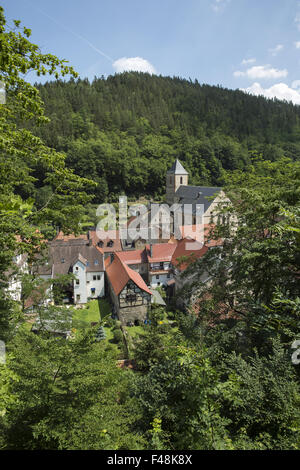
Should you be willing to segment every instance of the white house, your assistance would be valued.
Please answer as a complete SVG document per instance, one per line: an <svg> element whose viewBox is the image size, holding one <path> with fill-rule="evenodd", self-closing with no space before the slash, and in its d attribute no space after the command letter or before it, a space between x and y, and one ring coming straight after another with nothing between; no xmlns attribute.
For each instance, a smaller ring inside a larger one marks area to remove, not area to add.
<svg viewBox="0 0 300 470"><path fill-rule="evenodd" d="M105 293L104 264L104 256L101 248L92 245L90 240L79 238L65 240L54 240L48 244L46 257L43 263L39 259L36 265L36 274L45 279L53 279L63 275L72 274L76 277L71 283L69 289L67 289L68 299L76 304L80 304L88 302L88 300L100 297L104 297Z"/></svg>

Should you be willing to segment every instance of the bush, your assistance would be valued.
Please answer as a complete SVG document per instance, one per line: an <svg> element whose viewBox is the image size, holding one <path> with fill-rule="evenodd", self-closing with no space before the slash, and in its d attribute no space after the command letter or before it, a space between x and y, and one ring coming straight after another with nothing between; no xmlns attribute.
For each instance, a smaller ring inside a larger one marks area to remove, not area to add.
<svg viewBox="0 0 300 470"><path fill-rule="evenodd" d="M110 327L108 328L112 328L115 327L116 321L117 320L115 320L111 317L109 317L105 322L105 326Z"/></svg>
<svg viewBox="0 0 300 470"><path fill-rule="evenodd" d="M122 342L123 342L123 335L121 329L115 329L113 332L113 342L118 344Z"/></svg>
<svg viewBox="0 0 300 470"><path fill-rule="evenodd" d="M120 329L122 324L119 320L116 320L115 323L114 330Z"/></svg>

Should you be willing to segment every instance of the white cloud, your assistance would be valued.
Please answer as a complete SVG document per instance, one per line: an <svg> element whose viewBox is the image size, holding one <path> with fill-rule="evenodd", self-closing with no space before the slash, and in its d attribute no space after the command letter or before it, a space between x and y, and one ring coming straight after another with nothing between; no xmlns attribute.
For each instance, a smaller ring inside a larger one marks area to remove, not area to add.
<svg viewBox="0 0 300 470"><path fill-rule="evenodd" d="M232 0L214 0L212 4L212 9L217 13L225 8L225 6Z"/></svg>
<svg viewBox="0 0 300 470"><path fill-rule="evenodd" d="M256 59L255 58L252 58L248 59L242 59L244 60L240 63L243 65L248 65L252 64L256 62Z"/></svg>
<svg viewBox="0 0 300 470"><path fill-rule="evenodd" d="M274 79L283 78L287 76L288 75L288 71L286 69L280 70L273 68L269 65L265 65L261 66L254 66L244 72L242 71L235 71L234 74L235 77L246 77L252 79Z"/></svg>
<svg viewBox="0 0 300 470"><path fill-rule="evenodd" d="M292 82L292 85L291 85L293 89L300 89L300 80L296 80Z"/></svg>
<svg viewBox="0 0 300 470"><path fill-rule="evenodd" d="M284 83L278 83L274 85L269 88L263 88L257 81L249 87L245 89L240 90L254 95L261 95L267 98L276 98L280 100L292 101L295 104L300 105L300 93L294 89L290 88L289 86Z"/></svg>
<svg viewBox="0 0 300 470"><path fill-rule="evenodd" d="M299 49L300 49L300 41L297 41L294 43L296 48Z"/></svg>
<svg viewBox="0 0 300 470"><path fill-rule="evenodd" d="M276 56L278 53L284 49L284 46L282 44L278 44L278 45L275 46L277 47L271 48L270 47L269 52L273 55L271 56Z"/></svg>
<svg viewBox="0 0 300 470"><path fill-rule="evenodd" d="M157 72L156 71L153 65L148 61L147 60L140 57L134 57L130 58L124 57L117 60L112 64L114 69L117 73L121 73L125 71L132 71L147 72L151 74L155 74Z"/></svg>

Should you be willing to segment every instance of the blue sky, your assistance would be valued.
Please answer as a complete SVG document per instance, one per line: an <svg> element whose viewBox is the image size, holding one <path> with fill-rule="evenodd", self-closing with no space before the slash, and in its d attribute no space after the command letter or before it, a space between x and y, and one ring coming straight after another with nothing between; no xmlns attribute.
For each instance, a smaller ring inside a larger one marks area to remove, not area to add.
<svg viewBox="0 0 300 470"><path fill-rule="evenodd" d="M20 19L23 25L32 29L32 42L38 44L43 52L50 52L60 57L69 60L81 77L107 76L125 70L134 69L164 75L196 79L201 83L218 84L232 89L241 88L249 92L291 100L300 105L300 0L188 0L184 2L179 0L6 0L0 0L8 21Z"/></svg>

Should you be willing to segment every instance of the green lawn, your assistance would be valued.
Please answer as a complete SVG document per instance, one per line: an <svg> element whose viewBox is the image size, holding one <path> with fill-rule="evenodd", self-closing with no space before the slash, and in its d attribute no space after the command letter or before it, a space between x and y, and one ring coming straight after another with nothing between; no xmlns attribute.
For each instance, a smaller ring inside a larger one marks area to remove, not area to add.
<svg viewBox="0 0 300 470"><path fill-rule="evenodd" d="M110 314L111 310L110 305L106 299L97 299L89 301L85 308L81 309L74 309L72 327L78 329L90 327L92 322L98 322L106 316Z"/></svg>
<svg viewBox="0 0 300 470"><path fill-rule="evenodd" d="M145 333L145 331L143 327L141 326L134 326L130 327L126 326L125 328L128 332L131 337L134 338Z"/></svg>

